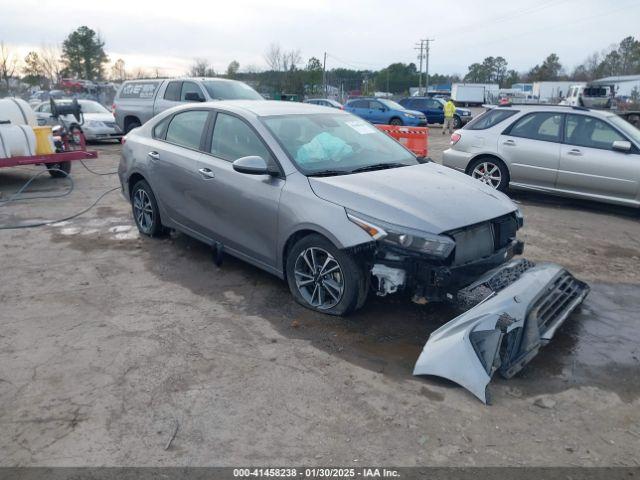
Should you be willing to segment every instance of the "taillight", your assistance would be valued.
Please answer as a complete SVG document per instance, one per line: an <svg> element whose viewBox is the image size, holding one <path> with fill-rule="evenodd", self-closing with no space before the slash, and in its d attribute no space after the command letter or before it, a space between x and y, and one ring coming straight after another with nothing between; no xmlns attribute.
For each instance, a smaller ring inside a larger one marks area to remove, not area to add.
<svg viewBox="0 0 640 480"><path fill-rule="evenodd" d="M461 139L461 135L457 133L453 133L450 138L450 145L454 145Z"/></svg>
<svg viewBox="0 0 640 480"><path fill-rule="evenodd" d="M123 146L126 142L126 136L123 136L121 139L121 143Z"/></svg>

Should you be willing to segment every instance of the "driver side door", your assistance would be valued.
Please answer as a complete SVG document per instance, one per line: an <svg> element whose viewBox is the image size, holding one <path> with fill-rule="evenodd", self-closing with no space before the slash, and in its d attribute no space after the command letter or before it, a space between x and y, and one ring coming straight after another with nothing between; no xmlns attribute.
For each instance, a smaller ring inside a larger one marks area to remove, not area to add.
<svg viewBox="0 0 640 480"><path fill-rule="evenodd" d="M369 100L369 121L373 123L380 124L384 124L389 123L387 119L388 115L387 113L388 109L381 103L374 100Z"/></svg>
<svg viewBox="0 0 640 480"><path fill-rule="evenodd" d="M277 243L278 215L280 196L285 183L284 177L268 175L253 175L240 173L234 170L232 162L242 157L256 155L265 159L268 164L277 165L274 156L255 129L245 120L229 113L218 112L212 120L204 147L205 151L197 163L199 178L195 188L192 215L206 235L224 244L224 248L245 259L268 269L277 269Z"/></svg>

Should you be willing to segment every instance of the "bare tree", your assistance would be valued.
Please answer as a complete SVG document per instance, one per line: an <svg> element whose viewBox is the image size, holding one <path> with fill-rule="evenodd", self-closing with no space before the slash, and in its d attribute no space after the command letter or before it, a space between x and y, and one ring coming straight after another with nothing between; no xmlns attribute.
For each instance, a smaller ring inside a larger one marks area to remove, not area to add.
<svg viewBox="0 0 640 480"><path fill-rule="evenodd" d="M188 74L193 77L211 77L215 76L215 71L210 65L207 59L201 58L195 58L193 63L190 68Z"/></svg>
<svg viewBox="0 0 640 480"><path fill-rule="evenodd" d="M127 75L125 68L125 63L123 59L119 58L113 65L111 68L111 80L122 81L126 80Z"/></svg>
<svg viewBox="0 0 640 480"><path fill-rule="evenodd" d="M283 52L282 57L282 69L285 71L292 71L296 69L297 65L301 63L302 59L300 52L300 50L291 50Z"/></svg>
<svg viewBox="0 0 640 480"><path fill-rule="evenodd" d="M53 45L44 46L44 44L40 49L39 55L44 73L52 84L57 84L60 79L63 66L60 60L61 56L61 50L59 46Z"/></svg>
<svg viewBox="0 0 640 480"><path fill-rule="evenodd" d="M18 59L16 55L3 43L5 42L0 42L0 78L5 81L7 90L10 88L10 80L14 74L17 70L18 64Z"/></svg>
<svg viewBox="0 0 640 480"><path fill-rule="evenodd" d="M281 48L279 44L275 43L271 43L265 53L264 58L270 70L276 71L280 71L282 69L283 61L283 53Z"/></svg>

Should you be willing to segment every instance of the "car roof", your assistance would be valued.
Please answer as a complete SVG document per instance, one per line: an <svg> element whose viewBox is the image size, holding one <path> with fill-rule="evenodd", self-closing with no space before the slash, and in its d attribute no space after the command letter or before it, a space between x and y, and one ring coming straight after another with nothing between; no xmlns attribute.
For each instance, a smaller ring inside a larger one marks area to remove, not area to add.
<svg viewBox="0 0 640 480"><path fill-rule="evenodd" d="M327 107L309 103L281 101L275 100L221 100L216 101L201 103L197 106L206 106L212 108L222 109L240 113L240 111L249 112L259 117L282 115L301 114L328 114ZM340 114L347 114L339 110L335 110L335 112L331 111L331 113ZM187 104L184 108L193 108L195 104Z"/></svg>
<svg viewBox="0 0 640 480"><path fill-rule="evenodd" d="M524 112L534 112L532 111L545 112L572 113L583 114L594 114L597 116L609 117L616 114L615 113L596 109L591 109L583 107L579 107L566 105L552 105L530 104L513 104L505 107L498 106L494 107L500 110L512 110Z"/></svg>

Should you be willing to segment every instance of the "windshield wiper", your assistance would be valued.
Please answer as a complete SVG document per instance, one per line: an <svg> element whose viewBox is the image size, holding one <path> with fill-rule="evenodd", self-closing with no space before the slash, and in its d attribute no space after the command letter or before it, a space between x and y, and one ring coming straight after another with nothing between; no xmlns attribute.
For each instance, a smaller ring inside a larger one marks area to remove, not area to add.
<svg viewBox="0 0 640 480"><path fill-rule="evenodd" d="M322 170L308 174L307 176L310 177L319 177L330 176L343 175L351 173L350 171L342 170L332 170L328 169L326 170Z"/></svg>
<svg viewBox="0 0 640 480"><path fill-rule="evenodd" d="M407 165L403 163L399 163L381 163L369 165L361 167L351 170L351 173L363 172L370 171L386 169L402 167L407 166Z"/></svg>

